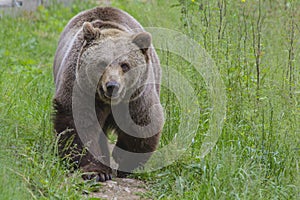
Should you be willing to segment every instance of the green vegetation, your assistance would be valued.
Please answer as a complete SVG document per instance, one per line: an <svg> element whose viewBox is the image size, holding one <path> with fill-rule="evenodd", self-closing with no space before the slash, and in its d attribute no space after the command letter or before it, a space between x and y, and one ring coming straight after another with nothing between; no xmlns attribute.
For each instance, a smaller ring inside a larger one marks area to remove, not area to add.
<svg viewBox="0 0 300 200"><path fill-rule="evenodd" d="M300 60L300 23L300 2L291 0L259 0L255 1L215 0L170 0L162 1L123 0L112 2L112 5L123 9L131 14L146 27L163 27L181 31L196 41L207 50L214 60L220 72L226 87L227 97L227 112L222 134L213 150L203 159L198 156L205 132L209 129L209 118L211 107L205 84L201 76L197 74L191 65L179 57L164 51L158 51L162 64L173 67L192 83L197 93L201 115L198 131L193 143L179 160L171 165L157 171L136 176L147 181L150 185L149 197L163 199L299 199L300 193L299 161L300 149ZM78 1L70 8L55 4L48 8L41 7L34 13L28 13L16 18L4 17L0 19L0 132L0 199L81 199L85 197L82 193L94 190L95 184L82 182L79 172L70 173L55 155L55 141L51 120L51 100L54 93L54 85L52 75L52 64L58 38L60 33L70 18L80 11L92 7L91 3ZM164 87L161 98L166 111L166 119L161 146L166 145L174 136L180 122L181 107L175 96Z"/></svg>

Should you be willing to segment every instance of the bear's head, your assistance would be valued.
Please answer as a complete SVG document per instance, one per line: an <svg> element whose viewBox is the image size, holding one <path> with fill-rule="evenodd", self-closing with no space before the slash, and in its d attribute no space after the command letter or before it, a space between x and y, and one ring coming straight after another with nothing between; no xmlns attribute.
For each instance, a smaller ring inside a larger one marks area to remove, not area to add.
<svg viewBox="0 0 300 200"><path fill-rule="evenodd" d="M102 28L94 27L92 23L85 22L82 29L84 44L79 55L77 63L76 74L81 83L80 84L85 87L91 86L96 89L96 93L98 94L100 99L106 103L113 104L117 104L123 101L129 101L140 95L143 91L145 87L145 83L153 78L153 71L151 68L151 62L149 58L149 49L151 46L151 36L148 32L131 33L115 28Z"/></svg>

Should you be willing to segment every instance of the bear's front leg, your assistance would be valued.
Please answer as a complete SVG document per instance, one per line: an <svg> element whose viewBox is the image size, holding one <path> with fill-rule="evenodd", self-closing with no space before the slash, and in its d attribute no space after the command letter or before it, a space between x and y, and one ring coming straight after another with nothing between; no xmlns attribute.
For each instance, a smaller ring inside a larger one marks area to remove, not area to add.
<svg viewBox="0 0 300 200"><path fill-rule="evenodd" d="M109 153L107 144L107 140L104 134L100 134L96 142L99 142L100 149L98 151L99 155L97 156L104 159L104 162L102 163L93 156L89 150L90 149L83 147L85 146L78 134L77 128L75 125L73 116L72 111L61 104L58 100L54 99L54 108L55 112L53 118L54 116L54 128L57 134L58 140L58 150L59 154L62 159L67 161L75 167L73 168L80 168L84 172L83 177L85 179L90 179L94 178L98 181L102 181L111 180L112 176L112 171L110 167L109 160ZM83 122L89 118L84 117L84 112L80 112L81 116L83 124L87 124ZM86 133L90 131L94 131L93 128L88 128L78 127L82 129L83 128ZM84 133L81 129L81 134ZM98 135L100 133L95 133Z"/></svg>
<svg viewBox="0 0 300 200"><path fill-rule="evenodd" d="M103 132L100 136L98 140L99 142L99 146L93 147L92 146L88 148L88 150L85 155L81 158L80 165L81 170L84 172L83 177L85 179L89 179L87 180L94 179L95 177L96 181L99 181L104 182L104 181L113 179L112 178L112 171L110 167L110 162L109 151L107 143L107 139ZM93 149L93 151L92 148L97 148L97 150ZM91 151L92 151L94 155L92 155Z"/></svg>
<svg viewBox="0 0 300 200"><path fill-rule="evenodd" d="M112 155L114 159L119 165L117 173L117 177L124 178L129 174L135 169L144 165L150 157L155 150L159 142L160 132L148 138L140 138L134 137L123 132L119 130L118 133L118 139L115 147L113 151Z"/></svg>
<svg viewBox="0 0 300 200"><path fill-rule="evenodd" d="M112 172L111 168L107 166L107 163L103 164L103 163L95 159L91 153L87 152L87 154L86 154L81 162L81 166L80 167L83 172L83 176L82 174L83 179L88 180L94 179L97 181L103 182L112 179Z"/></svg>

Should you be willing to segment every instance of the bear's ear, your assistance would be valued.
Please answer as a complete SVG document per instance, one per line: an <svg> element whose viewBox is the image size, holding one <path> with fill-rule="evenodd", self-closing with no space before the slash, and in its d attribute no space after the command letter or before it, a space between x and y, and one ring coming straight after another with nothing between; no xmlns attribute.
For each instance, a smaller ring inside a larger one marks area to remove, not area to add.
<svg viewBox="0 0 300 200"><path fill-rule="evenodd" d="M100 37L100 30L98 28L94 28L92 24L89 22L84 22L83 27L83 32L84 38L87 42L91 42L91 41L96 39Z"/></svg>
<svg viewBox="0 0 300 200"><path fill-rule="evenodd" d="M141 50L146 50L150 47L152 39L150 34L146 32L143 32L139 33L135 35L134 36L132 42L138 46Z"/></svg>

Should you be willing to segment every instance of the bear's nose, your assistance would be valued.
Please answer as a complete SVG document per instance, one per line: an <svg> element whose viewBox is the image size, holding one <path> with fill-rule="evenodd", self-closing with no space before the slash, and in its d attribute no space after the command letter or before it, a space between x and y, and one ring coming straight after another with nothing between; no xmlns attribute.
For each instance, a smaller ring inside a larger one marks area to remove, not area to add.
<svg viewBox="0 0 300 200"><path fill-rule="evenodd" d="M106 87L107 91L106 93L108 97L117 97L118 95L119 90L120 86L118 82L114 81L108 81L110 82L106 83Z"/></svg>

